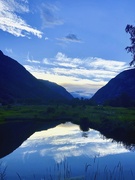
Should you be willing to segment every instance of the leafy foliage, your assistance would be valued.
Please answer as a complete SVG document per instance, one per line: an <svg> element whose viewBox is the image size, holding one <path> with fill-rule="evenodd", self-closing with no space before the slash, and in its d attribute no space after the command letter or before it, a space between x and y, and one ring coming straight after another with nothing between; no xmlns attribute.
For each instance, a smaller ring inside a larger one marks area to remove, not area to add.
<svg viewBox="0 0 135 180"><path fill-rule="evenodd" d="M131 46L128 46L125 48L129 54L129 52L132 54L133 58L131 62L130 61L130 66L134 66L135 68L135 26L130 25L128 24L125 29L126 32L130 34L130 36Z"/></svg>

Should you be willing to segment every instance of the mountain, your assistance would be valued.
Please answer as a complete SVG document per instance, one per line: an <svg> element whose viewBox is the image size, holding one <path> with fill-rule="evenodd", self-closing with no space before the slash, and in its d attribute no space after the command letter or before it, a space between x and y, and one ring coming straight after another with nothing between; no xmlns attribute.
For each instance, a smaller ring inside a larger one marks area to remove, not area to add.
<svg viewBox="0 0 135 180"><path fill-rule="evenodd" d="M92 93L88 93L82 90L80 90L76 91L70 92L73 97L76 98L82 99L83 98L84 99L88 99L94 95Z"/></svg>
<svg viewBox="0 0 135 180"><path fill-rule="evenodd" d="M17 102L30 103L42 103L46 103L49 101L65 100L69 100L73 98L65 89L61 87L63 90L63 94L59 93L57 89L57 85L56 84L54 88L54 83L51 87L51 81L49 86L48 87L47 83L44 83L37 79L31 74L20 64L15 60L5 55L4 55L2 51L0 51L0 103L13 103Z"/></svg>
<svg viewBox="0 0 135 180"><path fill-rule="evenodd" d="M48 88L55 92L64 98L71 99L74 97L69 93L67 91L65 88L53 82L51 82L47 80L38 80L41 82Z"/></svg>
<svg viewBox="0 0 135 180"><path fill-rule="evenodd" d="M129 69L131 70L126 70L117 75L116 77L112 79L103 87L96 92L92 98L95 102L99 104L103 104L108 101L112 100L117 99L117 100L121 98L121 100L125 98L125 99L129 100L135 100L135 69Z"/></svg>

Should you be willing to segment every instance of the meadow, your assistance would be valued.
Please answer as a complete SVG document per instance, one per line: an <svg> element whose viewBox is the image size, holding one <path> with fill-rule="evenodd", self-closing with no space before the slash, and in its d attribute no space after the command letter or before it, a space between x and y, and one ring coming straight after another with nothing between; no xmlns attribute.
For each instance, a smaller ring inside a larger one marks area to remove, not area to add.
<svg viewBox="0 0 135 180"><path fill-rule="evenodd" d="M126 148L134 150L135 138L134 140L135 134L135 108L112 107L106 106L101 106L79 105L70 105L63 104L59 105L29 105L25 106L21 105L14 106L10 105L6 106L0 106L0 124L11 122L27 122L25 121L36 122L47 123L51 121L54 122L65 122L69 121L76 124L79 124L81 130L86 131L90 128L100 131L103 136L107 138L111 138L116 141L124 144ZM119 179L125 179L124 171L120 162L113 170L108 169L108 167L104 167L104 174L101 173L99 169L98 158L97 158L92 161L84 166L84 176L77 179L100 179L102 174L105 179L114 179L119 176ZM63 175L62 179L72 180L72 174L71 173L72 169L68 163L67 164L61 165L57 164L56 167L57 178L52 177L50 169L47 171L49 174L49 178L45 177L42 179L60 179ZM0 179L6 179L6 168L0 170ZM17 179L23 179L21 174L16 174ZM131 179L134 179L133 171L129 172ZM77 177L73 177L75 179ZM62 173L61 171L62 168Z"/></svg>
<svg viewBox="0 0 135 180"><path fill-rule="evenodd" d="M127 146L135 143L134 136L135 138L135 108L112 107L106 106L100 106L78 105L70 105L62 104L60 105L28 105L22 106L24 105L16 106L1 106L0 109L0 123L3 123L19 121L25 121L48 122L55 122L59 121L64 123L65 122L69 121L76 124L80 124L80 128L86 132L88 128L92 128L99 131L108 138L112 138L118 141L122 141L126 143Z"/></svg>

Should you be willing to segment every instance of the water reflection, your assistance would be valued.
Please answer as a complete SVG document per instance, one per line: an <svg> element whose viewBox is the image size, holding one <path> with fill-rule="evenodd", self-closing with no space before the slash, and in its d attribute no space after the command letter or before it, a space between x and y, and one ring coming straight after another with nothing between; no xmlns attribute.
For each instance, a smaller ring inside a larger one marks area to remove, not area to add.
<svg viewBox="0 0 135 180"><path fill-rule="evenodd" d="M14 123L5 123L0 125L0 158L4 156L5 156L10 153L19 146L20 146L22 142L28 138L31 134L35 132L35 128L34 124L30 123L32 122L24 123L20 123L16 122Z"/></svg>
<svg viewBox="0 0 135 180"><path fill-rule="evenodd" d="M9 154L15 150L17 148L31 135L36 131L40 130L42 128L46 129L54 127L59 124L59 122L55 123L48 122L45 124L46 123L28 121L26 122L12 122L0 124L0 158L1 158Z"/></svg>
<svg viewBox="0 0 135 180"><path fill-rule="evenodd" d="M79 126L74 124L68 123L64 124L62 124L57 126L54 128L44 131L34 133L29 139L22 144L20 148L22 149L23 153L23 157L28 156L28 154L38 153L40 156L44 156L48 155L53 157L57 162L61 162L65 157L80 156L84 154L89 157L93 157L96 155L100 154L100 157L112 154L117 154L122 153L129 152L128 150L124 148L121 144L114 143L113 144L111 140L105 140L101 138L101 134L97 131L90 129L87 133L87 138L84 137L86 136L82 136L82 132L80 131Z"/></svg>
<svg viewBox="0 0 135 180"><path fill-rule="evenodd" d="M129 150L124 148L122 144L118 144L110 139L103 139L99 132L91 129L85 134L80 130L79 126L69 122L67 123L58 125L49 129L36 132L32 135L17 149L12 153L4 158L1 159L4 164L8 166L8 173L7 177L11 179L15 179L16 172L22 176L24 176L24 179L33 179L34 174L37 177L43 177L49 169L56 163L60 163L65 161L65 158L71 164L71 168L73 171L73 175L76 176L84 174L84 167L87 163L91 163L96 156L98 156L100 160L100 169L104 169L106 166L112 170L119 162L124 165L125 172L129 172L129 168L132 169L135 159L134 153L129 151ZM87 134L87 138L85 137Z"/></svg>

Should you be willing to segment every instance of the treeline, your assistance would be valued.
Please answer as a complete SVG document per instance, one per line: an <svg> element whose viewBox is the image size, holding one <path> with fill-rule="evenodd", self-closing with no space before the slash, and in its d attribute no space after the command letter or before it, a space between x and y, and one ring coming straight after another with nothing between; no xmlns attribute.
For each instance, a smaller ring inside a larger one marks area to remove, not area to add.
<svg viewBox="0 0 135 180"><path fill-rule="evenodd" d="M105 106L120 107L135 107L135 100L131 99L127 94L124 93L115 98L109 100L104 103Z"/></svg>
<svg viewBox="0 0 135 180"><path fill-rule="evenodd" d="M0 105L9 105L11 104L18 105L16 104L27 105L59 105L65 104L70 105L74 107L75 106L87 106L85 105L94 106L98 106L99 104L96 103L94 100L90 99L80 98L82 99L76 98L71 99L73 100L59 100L53 99L45 102L40 98L35 98L37 99L32 98L16 99L10 99L5 97L5 98L4 102L3 99L0 99ZM112 99L106 101L102 104L100 104L101 105L105 106L120 107L135 107L135 100L131 99L128 95L123 93L119 96Z"/></svg>
<svg viewBox="0 0 135 180"><path fill-rule="evenodd" d="M99 104L104 106L120 107L135 107L135 100L130 98L126 93L124 93L112 99L110 99L106 101L102 104ZM93 100L91 99L87 99L81 98L82 99L76 98L74 98L71 102L70 100L70 104L73 106L80 105L86 106L85 105L93 106L97 106L100 105Z"/></svg>

